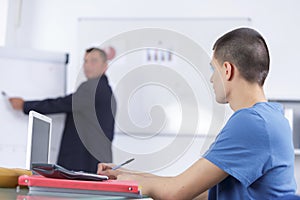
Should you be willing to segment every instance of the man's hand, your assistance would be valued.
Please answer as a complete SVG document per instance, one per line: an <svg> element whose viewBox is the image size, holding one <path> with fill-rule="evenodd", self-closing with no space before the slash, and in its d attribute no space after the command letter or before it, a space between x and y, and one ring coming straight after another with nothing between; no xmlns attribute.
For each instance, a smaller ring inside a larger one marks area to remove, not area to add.
<svg viewBox="0 0 300 200"><path fill-rule="evenodd" d="M118 173L119 175L119 170L112 170L112 167L116 166L113 164L103 163L99 163L98 165L97 174L101 175L105 175L109 177L111 179L117 179Z"/></svg>
<svg viewBox="0 0 300 200"><path fill-rule="evenodd" d="M101 175L105 175L109 177L110 179L127 180L136 180L134 179L133 179L134 175L139 174L146 174L139 172L130 170L122 167L118 169L114 170L115 169L111 169L117 165L110 163L99 163L98 166L97 174Z"/></svg>
<svg viewBox="0 0 300 200"><path fill-rule="evenodd" d="M110 179L125 180L127 180L136 181L140 187L141 186L143 189L143 194L148 195L150 194L148 190L150 188L149 184L150 185L157 183L155 181L153 182L148 183L149 180L154 177L158 177L157 176L152 174L139 172L138 171L134 171L123 168L118 169L114 170L112 168L116 166L114 164L100 163L99 162L98 167L97 174L104 175L108 176Z"/></svg>
<svg viewBox="0 0 300 200"><path fill-rule="evenodd" d="M25 101L21 98L9 98L9 101L13 108L13 109L18 110L23 110L24 102Z"/></svg>

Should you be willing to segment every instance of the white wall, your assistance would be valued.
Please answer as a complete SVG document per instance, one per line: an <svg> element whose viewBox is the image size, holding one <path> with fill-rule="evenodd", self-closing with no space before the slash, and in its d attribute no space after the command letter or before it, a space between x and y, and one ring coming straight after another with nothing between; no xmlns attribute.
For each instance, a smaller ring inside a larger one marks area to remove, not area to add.
<svg viewBox="0 0 300 200"><path fill-rule="evenodd" d="M279 1L267 0L240 1L228 0L205 0L199 1L195 0L185 1L163 0L144 1L134 0L127 1L121 0L112 0L108 1L100 0L66 0L62 1L58 0L11 0L9 5L14 5L21 1L23 7L20 27L12 27L19 13L15 7L13 16L9 14L9 29L7 35L7 45L19 46L46 50L70 52L71 56L69 67L68 92L74 88L75 81L80 64L82 58L78 58L77 39L78 30L77 21L79 17L127 17L131 18L146 17L208 17L251 17L253 26L261 32L266 38L270 48L272 59L272 64L276 62L276 68L271 68L271 75L266 83L266 87L269 97L279 97L281 98L296 97L300 98L300 90L296 87L300 84L300 80L297 76L299 71L297 67L297 61L292 59L298 57L298 47L300 44L300 30L297 25L300 20L300 2L296 0ZM285 83L289 79L289 88L284 84L277 84L278 82Z"/></svg>
<svg viewBox="0 0 300 200"><path fill-rule="evenodd" d="M77 21L79 17L113 17L146 18L165 17L170 18L175 17L179 18L184 17L188 18L193 17L250 17L252 20L253 27L260 31L265 37L270 48L271 56L271 75L268 79L266 84L267 96L275 98L296 98L300 99L300 89L299 91L300 80L298 77L300 73L299 63L297 58L299 57L300 35L299 23L300 19L300 1L294 0L279 1L269 0L236 1L232 0L190 0L184 1L176 0L156 0L148 1L132 0L128 1L120 0L112 0L108 1L100 0L23 0L11 0L10 4L8 20L7 45L11 46L32 48L45 50L70 52L71 56L69 67L68 88L68 92L73 90L82 57L78 59L78 26ZM15 5L19 2L22 2L21 20L18 26L15 25L18 19L18 10ZM295 170L299 169L298 165Z"/></svg>

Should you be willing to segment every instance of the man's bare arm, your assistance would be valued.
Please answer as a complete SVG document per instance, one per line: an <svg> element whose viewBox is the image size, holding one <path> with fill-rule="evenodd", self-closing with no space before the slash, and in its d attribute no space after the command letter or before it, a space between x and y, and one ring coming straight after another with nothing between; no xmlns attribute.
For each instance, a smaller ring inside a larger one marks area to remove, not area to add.
<svg viewBox="0 0 300 200"><path fill-rule="evenodd" d="M104 169L100 163L98 173L103 174L109 175L110 177L114 177L120 180L136 180L142 188L142 193L151 197L155 199L170 199L174 200L179 199L191 199L195 198L200 195L207 192L207 190L226 178L228 174L212 163L206 159L202 158L196 162L189 168L186 171L179 175L174 177L163 177L150 174L146 173L142 173L129 171L117 170L111 170L107 167L105 171L100 169Z"/></svg>

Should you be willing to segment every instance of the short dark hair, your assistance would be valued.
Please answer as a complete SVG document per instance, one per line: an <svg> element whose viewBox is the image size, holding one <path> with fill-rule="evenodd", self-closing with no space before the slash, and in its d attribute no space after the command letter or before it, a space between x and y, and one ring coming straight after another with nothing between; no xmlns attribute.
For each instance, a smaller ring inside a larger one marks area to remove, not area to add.
<svg viewBox="0 0 300 200"><path fill-rule="evenodd" d="M269 71L269 66L270 60L268 48L264 39L258 32L252 29L248 28L240 28L229 32L224 35L216 41L213 47L214 52L214 56L218 61L222 63L226 61L230 62L235 65L238 69L241 75L248 81L252 83L256 82L262 87Z"/></svg>
<svg viewBox="0 0 300 200"><path fill-rule="evenodd" d="M92 48L86 49L86 53L91 53L89 52L95 51L99 52L101 57L102 57L103 61L103 62L107 62L107 55L105 51L99 48L94 47L90 47Z"/></svg>

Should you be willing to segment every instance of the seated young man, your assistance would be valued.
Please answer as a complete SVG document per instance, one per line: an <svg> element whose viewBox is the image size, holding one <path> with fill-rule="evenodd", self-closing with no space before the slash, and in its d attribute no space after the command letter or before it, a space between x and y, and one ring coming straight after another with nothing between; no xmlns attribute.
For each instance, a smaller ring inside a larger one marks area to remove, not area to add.
<svg viewBox="0 0 300 200"><path fill-rule="evenodd" d="M213 48L213 57L211 61L211 66L214 72L211 77L217 103L223 104L228 103L234 112L207 152L187 170L175 177L162 177L147 173L135 172L122 169L118 170L111 170L112 164L98 164L98 173L107 175L113 179L124 180L136 180L141 187L143 193L155 199L191 199L200 196L207 198L206 193L209 189L208 199L227 199L231 200L250 199L272 199L282 196L295 193L296 186L294 178L294 156L291 130L288 122L284 117L282 108L279 104L267 102L264 92L263 86L269 70L269 53L265 40L257 31L247 28L240 28L227 33L217 40Z"/></svg>

